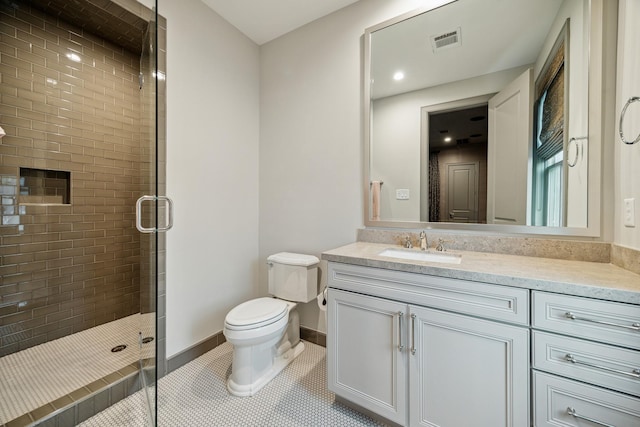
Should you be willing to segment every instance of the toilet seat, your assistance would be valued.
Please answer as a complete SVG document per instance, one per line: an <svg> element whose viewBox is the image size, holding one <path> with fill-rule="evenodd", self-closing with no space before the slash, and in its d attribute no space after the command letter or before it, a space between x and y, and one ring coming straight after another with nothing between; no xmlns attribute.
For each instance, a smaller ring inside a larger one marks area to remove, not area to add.
<svg viewBox="0 0 640 427"><path fill-rule="evenodd" d="M230 330L239 331L257 329L277 322L288 315L288 305L285 301L274 298L264 297L250 300L240 304L231 310L227 315L225 319L225 327Z"/></svg>

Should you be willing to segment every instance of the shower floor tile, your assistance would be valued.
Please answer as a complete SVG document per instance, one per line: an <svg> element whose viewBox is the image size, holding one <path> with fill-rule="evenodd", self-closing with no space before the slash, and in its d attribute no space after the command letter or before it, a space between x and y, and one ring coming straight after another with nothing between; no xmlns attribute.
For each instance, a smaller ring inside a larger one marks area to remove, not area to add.
<svg viewBox="0 0 640 427"><path fill-rule="evenodd" d="M128 365L137 361L139 357L138 339L141 326L149 323L140 314L136 314L0 358L0 425L67 395ZM124 343L128 347L120 352L110 352L113 347Z"/></svg>
<svg viewBox="0 0 640 427"><path fill-rule="evenodd" d="M305 341L305 351L289 365L275 378L256 394L250 397L232 397L226 389L226 380L231 373L232 346L227 342L160 379L157 386L158 400L158 426L223 427L243 426L280 427L309 426L337 426L348 427L385 425L335 401L335 395L327 390L325 348ZM145 427L145 399L142 391L119 402L81 424L82 427L120 426L125 427Z"/></svg>

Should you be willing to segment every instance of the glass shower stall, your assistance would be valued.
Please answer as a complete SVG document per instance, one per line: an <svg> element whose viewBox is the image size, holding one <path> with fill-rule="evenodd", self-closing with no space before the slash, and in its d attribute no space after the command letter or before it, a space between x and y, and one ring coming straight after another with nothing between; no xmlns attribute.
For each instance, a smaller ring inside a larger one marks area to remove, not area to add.
<svg viewBox="0 0 640 427"><path fill-rule="evenodd" d="M76 425L110 405L142 389L140 416L148 426L156 424L155 383L164 372L164 233L171 224L170 201L165 198L165 48L165 20L157 14L157 3L150 9L133 0L0 0L0 125L6 135L0 139L0 425L32 425L43 421L55 425Z"/></svg>

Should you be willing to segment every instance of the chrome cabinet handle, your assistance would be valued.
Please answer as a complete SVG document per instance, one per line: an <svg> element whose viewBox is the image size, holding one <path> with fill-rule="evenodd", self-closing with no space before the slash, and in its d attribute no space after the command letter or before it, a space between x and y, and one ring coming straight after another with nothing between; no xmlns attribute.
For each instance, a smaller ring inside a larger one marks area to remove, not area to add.
<svg viewBox="0 0 640 427"><path fill-rule="evenodd" d="M404 349L404 344L403 346L402 340L403 324L402 326L404 314L401 310L397 313L398 315L398 334L399 332L398 339L398 350L401 351Z"/></svg>
<svg viewBox="0 0 640 427"><path fill-rule="evenodd" d="M411 334L412 338L411 345L411 354L415 356L416 351L415 342L415 322L416 316L415 314L411 314Z"/></svg>
<svg viewBox="0 0 640 427"><path fill-rule="evenodd" d="M599 320L591 319L583 317L577 316L571 312L566 312L565 317L572 320L583 321L587 322L616 327L628 329L635 331L640 331L640 322L635 322L630 325L625 325Z"/></svg>
<svg viewBox="0 0 640 427"><path fill-rule="evenodd" d="M609 424L601 422L592 418L581 415L577 413L575 409L571 407L567 407L567 414L572 416L575 418L584 420L601 426L608 427L616 427L616 426Z"/></svg>
<svg viewBox="0 0 640 427"><path fill-rule="evenodd" d="M576 359L572 354L569 353L565 355L565 360L573 364L583 365L610 372L624 375L629 376L633 378L640 378L640 369L634 369L630 372L628 372L595 364L588 362Z"/></svg>
<svg viewBox="0 0 640 427"><path fill-rule="evenodd" d="M165 232L171 229L173 225L173 202L170 198L166 196L162 196L144 195L139 198L136 203L136 228L142 233L146 233ZM167 213L167 224L163 227L155 227L151 228L143 227L142 222L142 216L141 212L142 208L142 203L146 201L165 201L168 209Z"/></svg>

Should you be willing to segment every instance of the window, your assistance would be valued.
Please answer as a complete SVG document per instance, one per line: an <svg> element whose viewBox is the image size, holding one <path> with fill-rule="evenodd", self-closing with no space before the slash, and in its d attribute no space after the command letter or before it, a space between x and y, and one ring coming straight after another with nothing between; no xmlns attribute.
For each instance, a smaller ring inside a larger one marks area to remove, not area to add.
<svg viewBox="0 0 640 427"><path fill-rule="evenodd" d="M565 194L564 149L566 132L565 107L565 59L567 55L569 21L567 20L535 84L534 127L534 140L532 157L533 165L532 189L533 193L532 214L532 225L562 227L565 223L565 213L564 204Z"/></svg>

